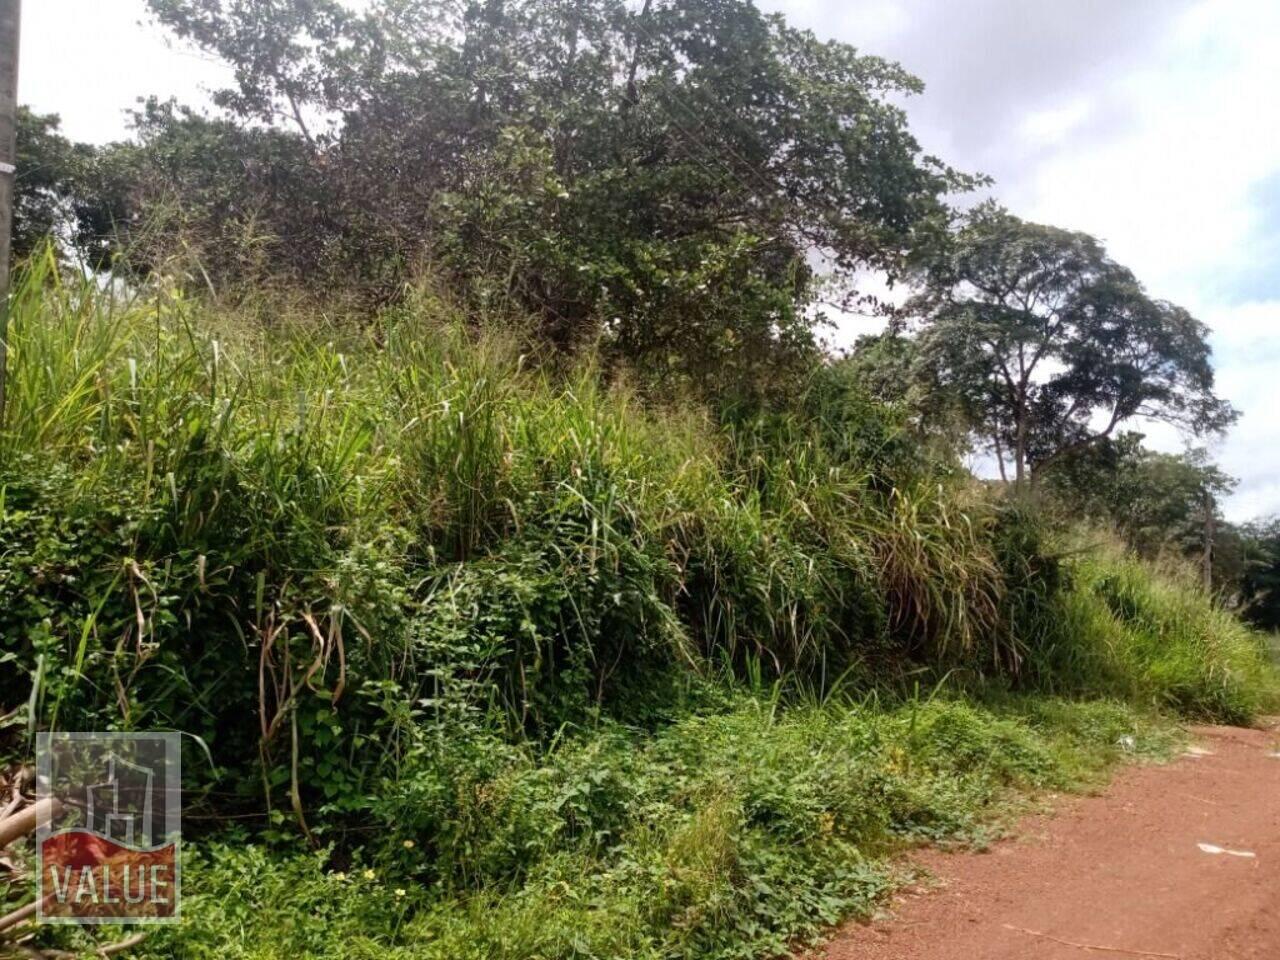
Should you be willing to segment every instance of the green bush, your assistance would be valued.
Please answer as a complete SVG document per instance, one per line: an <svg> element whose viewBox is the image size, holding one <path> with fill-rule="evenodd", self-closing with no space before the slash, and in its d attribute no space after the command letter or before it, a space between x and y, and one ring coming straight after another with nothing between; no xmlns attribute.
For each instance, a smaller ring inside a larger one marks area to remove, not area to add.
<svg viewBox="0 0 1280 960"><path fill-rule="evenodd" d="M1170 740L1130 707L1243 723L1275 702L1276 682L1261 641L1174 570L1157 570L1110 544L1067 541L1029 508L1000 501L955 466L911 450L900 414L820 371L807 398L789 412L676 410L637 395L584 359L570 370L524 353L518 336L493 333L425 297L360 329L309 317L250 324L166 292L74 282L40 261L15 289L9 407L0 435L0 697L28 734L39 728L176 729L192 735L187 793L194 823L212 825L191 854L187 923L150 941L156 957L746 957L777 954L848 914L864 912L896 879L885 857L905 842L984 838L1011 795L1087 781L1121 755L1121 739L1155 753ZM1045 698L1046 692L1116 701L1081 703Z"/></svg>
<svg viewBox="0 0 1280 960"><path fill-rule="evenodd" d="M1190 570L1174 566L1156 569L1102 534L1088 534L1072 544L1064 565L1069 588L1058 592L1046 608L1037 636L1036 667L1043 684L1076 693L1105 693L1170 709L1192 718L1243 724L1280 702L1280 687L1262 635L1251 630L1207 596Z"/></svg>
<svg viewBox="0 0 1280 960"><path fill-rule="evenodd" d="M269 857L255 846L213 844L187 863L183 926L157 933L149 947L155 957L196 958L356 957L453 958L590 958L753 957L779 955L850 914L866 915L898 880L889 856L902 845L928 840L985 841L1020 791L1073 786L1096 777L1124 753L1117 740L1130 736L1139 755L1164 756L1177 735L1115 703L1080 704L1043 698L1011 700L996 710L938 698L890 707L833 702L781 711L777 702L738 695L727 713L687 718L652 736L612 727L539 756L495 742L443 745L452 760L416 755L401 773L394 824L341 867L324 856Z"/></svg>
<svg viewBox="0 0 1280 960"><path fill-rule="evenodd" d="M34 681L32 725L172 727L200 735L234 788L248 795L265 782L275 804L299 794L335 813L357 808L384 764L363 746L397 740L413 723L396 703L423 703L437 720L442 699L503 720L508 732L548 740L565 724L591 726L603 712L657 718L673 675L730 666L822 688L852 667L894 658L986 659L1003 668L999 572L987 542L991 512L953 482L912 475L895 481L873 438L892 434L892 416L869 420L856 442L833 425L829 403L819 417L759 415L720 429L701 415L648 407L587 364L566 374L537 364L512 337L467 330L430 298L388 314L370 329L338 331L313 318L250 326L167 292L128 291L60 277L50 261L38 261L18 285L12 318L10 404L0 446L6 552L0 559L0 580L9 602L0 624L13 665L0 690L8 703L24 701Z"/></svg>
<svg viewBox="0 0 1280 960"><path fill-rule="evenodd" d="M1100 690L1153 699L1197 715L1242 720L1261 704L1267 673L1251 659L1252 637L1195 593L1169 586L1135 562L1083 557L1063 574L1036 516L992 501L940 465L907 456L894 410L857 396L853 386L820 373L801 411L734 416L721 428L702 415L647 406L589 364L564 372L537 364L512 336L465 330L442 302L422 297L363 331L332 329L316 318L249 326L166 292L127 291L59 277L51 261L38 261L15 289L9 407L0 447L4 651L13 665L0 685L6 703L31 701L30 725L169 726L199 735L216 758L210 777L249 795L266 783L275 803L298 794L334 813L360 809L386 763L365 745L390 742L393 756L417 719L403 716L405 702L439 722L444 706L501 718L507 733L546 741L565 725L591 727L603 713L651 722L673 713L661 705L680 675L729 667L821 691L852 669L865 679L910 664L1079 691Z"/></svg>

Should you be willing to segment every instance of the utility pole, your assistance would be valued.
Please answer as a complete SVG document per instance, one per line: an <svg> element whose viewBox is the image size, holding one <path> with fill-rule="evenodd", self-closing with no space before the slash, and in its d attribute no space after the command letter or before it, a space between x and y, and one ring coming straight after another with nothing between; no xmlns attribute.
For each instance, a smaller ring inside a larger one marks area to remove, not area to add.
<svg viewBox="0 0 1280 960"><path fill-rule="evenodd" d="M16 167L16 128L18 67L21 9L21 0L0 0L0 429L5 425L9 312L10 252Z"/></svg>

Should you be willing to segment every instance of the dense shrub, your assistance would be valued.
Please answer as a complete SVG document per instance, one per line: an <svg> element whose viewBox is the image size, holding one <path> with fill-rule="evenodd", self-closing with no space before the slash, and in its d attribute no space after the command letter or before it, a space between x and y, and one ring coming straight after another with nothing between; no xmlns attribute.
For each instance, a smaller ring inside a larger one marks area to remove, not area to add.
<svg viewBox="0 0 1280 960"><path fill-rule="evenodd" d="M1277 701L1275 670L1264 637L1248 628L1205 593L1193 570L1172 563L1157 568L1133 555L1111 535L1079 530L1062 548L1061 566L1065 587L1051 595L1024 631L1034 645L1030 672L1038 685L1072 693L1103 693L1170 709L1191 717L1244 724Z"/></svg>
<svg viewBox="0 0 1280 960"><path fill-rule="evenodd" d="M911 451L901 414L820 371L807 398L792 410L726 409L722 419L642 400L588 362L566 371L426 297L361 329L286 315L252 326L174 295L71 282L45 263L18 285L12 317L10 403L0 442L1 704L22 728L170 728L190 734L187 806L194 835L185 924L148 941L155 957L746 957L773 954L868 906L896 881L883 856L904 842L984 837L1011 792L1070 786L1112 762L1130 737L1152 751L1169 741L1122 705L1019 698L996 708L943 698L945 688L1000 698L1017 686L1169 707L1193 716L1241 721L1269 705L1274 682L1258 639L1173 571L1159 572L1113 546L1072 542L1024 506L1003 502L947 460ZM77 933L43 933L69 947Z"/></svg>
<svg viewBox="0 0 1280 960"><path fill-rule="evenodd" d="M1267 677L1250 634L1207 601L1110 552L1060 562L1035 515L1001 504L950 465L907 455L899 415L822 373L797 411L731 414L721 426L704 415L647 405L588 363L569 372L540 364L512 337L460 325L442 302L423 297L363 330L333 330L315 317L248 326L167 292L127 292L62 279L46 261L18 286L12 320L10 406L0 445L3 538L0 627L10 668L0 683L5 706L29 703L28 726L175 727L199 737L214 762L192 765L216 792L286 810L317 837L368 806L426 728L453 730L460 724L546 744L609 718L649 726L680 716L672 692L721 671L822 694L851 678L864 685L912 671L1141 697L1202 716L1243 719L1262 704Z"/></svg>
<svg viewBox="0 0 1280 960"><path fill-rule="evenodd" d="M863 464L828 445L803 421L719 431L699 416L649 411L587 367L565 378L536 368L510 342L441 324L425 312L396 312L366 334L341 338L315 326L250 331L170 296L145 297L66 284L38 269L20 289L14 314L9 414L3 440L5 641L19 668L8 675L5 700L19 703L37 677L36 721L175 726L201 735L223 762L255 756L259 739L274 766L286 728L342 723L341 750L385 721L363 688L390 680L411 702L458 682L497 705L515 726L543 735L627 696L642 679L675 668L761 664L768 673L832 676L873 653L968 650L994 618L995 575L975 527L947 485L873 490ZM310 755L298 767L303 782L332 786L333 771L308 771Z"/></svg>
<svg viewBox="0 0 1280 960"><path fill-rule="evenodd" d="M326 856L268 857L258 846L213 844L187 865L186 924L152 938L152 956L183 958L368 957L426 958L602 958L755 957L780 955L849 914L866 914L900 878L886 856L902 846L927 840L983 842L997 829L1013 790L1066 787L1090 781L1123 754L1120 738L1131 738L1138 756L1160 756L1177 741L1176 734L1114 703L1079 704L1049 699L1013 700L997 711L934 697L887 708L836 701L782 711L776 699L743 693L722 713L684 719L652 737L608 725L593 737L539 755L494 740L445 743L407 762L389 799L397 824L343 865Z"/></svg>

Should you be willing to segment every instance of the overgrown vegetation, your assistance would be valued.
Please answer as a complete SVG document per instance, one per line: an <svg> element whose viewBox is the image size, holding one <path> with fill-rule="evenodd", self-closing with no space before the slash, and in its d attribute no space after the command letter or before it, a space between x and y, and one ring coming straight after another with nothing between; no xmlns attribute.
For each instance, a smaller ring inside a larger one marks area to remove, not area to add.
<svg viewBox="0 0 1280 960"><path fill-rule="evenodd" d="M191 871L197 891L186 900L188 927L152 942L153 956L190 958L389 957L488 960L492 958L576 958L771 957L818 935L844 916L865 914L904 876L889 855L912 843L949 841L983 843L995 833L1014 790L1056 789L1091 782L1133 744L1129 757L1162 757L1178 735L1114 703L1019 699L993 711L945 699L911 700L893 709L873 701L784 706L767 694L737 696L718 713L682 720L650 738L608 724L589 739L567 742L539 758L481 741L450 742L415 756L388 798L402 824L391 839L335 871L324 853L280 862L229 837L205 849Z"/></svg>
<svg viewBox="0 0 1280 960"><path fill-rule="evenodd" d="M1113 535L1096 533L1075 535L1065 562L1072 587L1063 593L1054 612L1055 639L1040 652L1050 688L1082 692L1105 691L1130 701L1160 705L1188 717L1245 724L1273 703L1274 677L1263 638L1206 595L1195 571L1174 562L1153 565L1132 554Z"/></svg>
<svg viewBox="0 0 1280 960"><path fill-rule="evenodd" d="M166 728L190 733L188 824L209 825L189 870L188 922L154 949L176 956L364 955L400 948L408 956L765 956L870 903L894 878L882 856L911 838L980 837L1011 790L1066 786L1105 767L1125 737L1152 724L1133 712L1168 706L1190 716L1242 721L1263 705L1273 686L1260 641L1188 584L1164 579L1117 547L1088 550L1053 533L1042 518L915 449L900 410L864 397L838 366L817 368L798 408L718 423L689 409L642 404L588 362L567 371L511 332L467 325L427 289L362 330L313 316L251 325L162 288L148 292L67 280L46 257L18 284L12 317L10 403L0 462L5 703L29 705L15 718L27 728ZM1025 690L1120 698L1132 707L1026 698ZM989 707L926 695L936 688L967 692Z"/></svg>
<svg viewBox="0 0 1280 960"><path fill-rule="evenodd" d="M1212 436L1237 415L1216 393L1205 325L1149 293L1090 236L1025 222L988 203L959 216L948 197L985 183L920 152L897 102L922 86L898 65L816 37L739 0L521 1L375 0L357 13L337 0L148 0L155 20L236 70L213 116L154 98L140 108L132 141L95 148L67 141L53 118L22 113L15 248L25 262L9 311L7 407L0 413L0 699L8 753L25 762L37 730L170 729L186 733L186 919L146 941L154 957L746 958L776 955L871 905L902 876L892 854L911 842L983 842L1026 797L1092 782L1122 756L1161 757L1177 739L1174 717L1244 723L1278 702L1266 643L1229 610L1275 625L1276 530L1222 525L1219 500L1233 482L1199 454L1154 455L1131 430L1147 417ZM824 304L883 311L888 328L837 359L820 347ZM868 269L915 292L898 309L857 293ZM995 457L1003 481L977 479L961 456L983 447Z"/></svg>

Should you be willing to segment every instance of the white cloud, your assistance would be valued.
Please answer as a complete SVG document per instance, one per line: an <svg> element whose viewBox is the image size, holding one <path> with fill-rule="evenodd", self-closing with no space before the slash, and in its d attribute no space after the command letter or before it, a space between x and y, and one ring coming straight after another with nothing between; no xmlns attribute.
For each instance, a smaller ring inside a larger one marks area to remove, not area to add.
<svg viewBox="0 0 1280 960"><path fill-rule="evenodd" d="M1252 253L1257 220L1255 188L1280 168L1280 111L1264 108L1259 96L1280 89L1280 5L1249 0L1211 0L1188 11L1142 65L1109 81L1094 119L1105 127L1108 117L1126 120L1090 136L1086 125L1079 143L1067 138L999 192L1023 215L1092 232L1102 237L1115 257L1135 269L1152 291L1203 311L1231 294L1222 281L1238 274Z"/></svg>
<svg viewBox="0 0 1280 960"><path fill-rule="evenodd" d="M1280 390L1277 385L1280 373L1280 300L1248 302L1237 306L1213 308L1203 315L1214 329L1213 344L1219 359L1217 371L1219 391L1243 413L1242 419L1213 451L1225 469L1241 482L1226 508L1230 518L1239 520L1280 511Z"/></svg>
<svg viewBox="0 0 1280 960"><path fill-rule="evenodd" d="M1031 146L1039 148L1060 144L1087 120L1095 108L1092 98L1076 97L1057 107L1029 112L1019 125L1019 133L1022 139Z"/></svg>
<svg viewBox="0 0 1280 960"><path fill-rule="evenodd" d="M168 41L164 33L146 24L147 12L143 0L38 0L23 5L19 90L20 100L41 112L61 114L64 132L75 139L99 143L122 138L126 135L125 111L134 107L138 98L151 95L174 96L187 103L205 103L204 88L225 86L231 74L224 64Z"/></svg>

